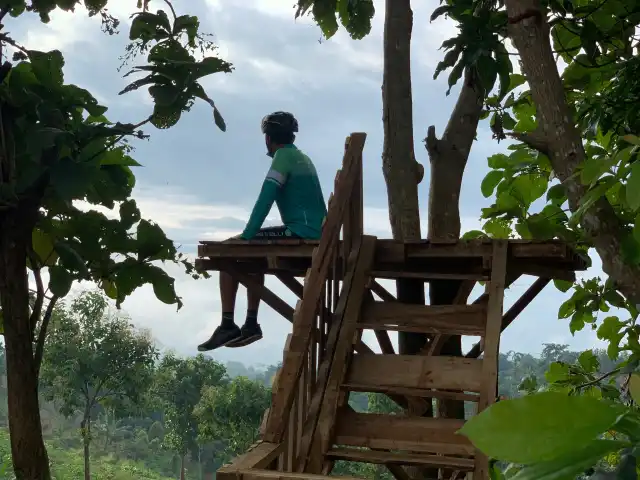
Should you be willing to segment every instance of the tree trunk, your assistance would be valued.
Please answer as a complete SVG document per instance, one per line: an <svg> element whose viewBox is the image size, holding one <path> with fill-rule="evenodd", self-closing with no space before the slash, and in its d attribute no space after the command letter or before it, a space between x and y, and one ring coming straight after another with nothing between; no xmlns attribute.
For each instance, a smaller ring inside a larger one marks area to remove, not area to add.
<svg viewBox="0 0 640 480"><path fill-rule="evenodd" d="M441 139L436 138L435 127L430 126L425 142L431 166L428 226L428 240L443 241L459 239L461 231L459 200L463 177L471 147L475 137L484 101L484 92L476 75L473 70L467 69L457 102ZM462 285L462 281L431 281L429 292L431 305L447 305L453 303ZM438 400L439 417L464 419L464 402L452 400ZM439 354L449 356L462 356L461 336L452 336L443 345ZM449 478L453 472L443 471L443 478Z"/></svg>
<svg viewBox="0 0 640 480"><path fill-rule="evenodd" d="M83 440L84 469L84 480L91 480L90 452L91 430L91 421L89 417L85 414L81 425Z"/></svg>
<svg viewBox="0 0 640 480"><path fill-rule="evenodd" d="M421 181L423 172L416 161L414 147L410 56L413 14L409 0L386 0L385 7L383 87L382 85L384 138L383 151L383 171L387 187L390 220L393 238L400 241L417 240L421 239L418 191L417 185ZM405 303L425 304L424 282L416 279L399 279L397 283L397 299ZM399 353L404 354L417 354L424 346L427 339L425 335L399 331ZM406 467L407 473L413 478L432 478L437 474L437 470ZM432 416L434 412L430 409L423 415Z"/></svg>
<svg viewBox="0 0 640 480"><path fill-rule="evenodd" d="M386 0L385 7L383 84L382 88L384 137L383 152L383 170L388 192L389 214L393 238L401 241L421 239L418 193L417 187L420 177L414 151L410 50L413 16L409 0ZM403 302L425 304L424 283L419 280L398 280L397 285L398 299ZM399 335L400 353L416 353L425 343L424 335L401 332Z"/></svg>
<svg viewBox="0 0 640 480"><path fill-rule="evenodd" d="M10 437L13 467L17 480L47 480L51 479L48 458L43 439L38 398L38 384L35 363L33 357L32 328L30 324L28 277L26 264L27 252L38 208L17 208L0 214L0 303L3 315L6 356L7 386Z"/></svg>
<svg viewBox="0 0 640 480"><path fill-rule="evenodd" d="M549 38L550 30L545 14L538 0L506 0L506 5L509 22L509 34L519 52L523 71L528 81L544 138L544 143L554 171L564 186L571 211L575 212L588 187L583 185L576 173L585 160L586 156L581 137L567 103L563 86L553 54ZM587 235L592 241L602 261L603 271L608 274L622 293L634 304L640 304L640 267L628 264L623 260L621 243L628 233L606 198L602 196L582 217L581 224Z"/></svg>
<svg viewBox="0 0 640 480"><path fill-rule="evenodd" d="M183 454L181 455L180 470L180 480L185 480L185 455Z"/></svg>

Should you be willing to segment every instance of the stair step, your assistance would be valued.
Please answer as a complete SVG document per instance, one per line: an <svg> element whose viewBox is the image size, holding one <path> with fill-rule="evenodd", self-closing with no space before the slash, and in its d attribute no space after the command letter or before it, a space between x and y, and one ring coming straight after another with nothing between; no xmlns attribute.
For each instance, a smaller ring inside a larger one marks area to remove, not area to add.
<svg viewBox="0 0 640 480"><path fill-rule="evenodd" d="M474 447L466 437L455 433L464 425L464 420L439 418L409 417L404 416L363 413L342 409L335 420L336 428L334 444L343 446L364 447L375 449L402 450L434 454L474 456Z"/></svg>
<svg viewBox="0 0 640 480"><path fill-rule="evenodd" d="M481 304L473 305L450 305L434 306L405 304L397 302L379 302L368 302L363 308L359 327L367 329L453 335L484 336L486 327L486 305Z"/></svg>
<svg viewBox="0 0 640 480"><path fill-rule="evenodd" d="M468 458L450 457L439 455L430 455L401 452L362 450L351 448L343 448L337 447L328 451L327 456L332 459L366 463L406 465L432 467L447 467L464 471L473 471L475 463L473 458Z"/></svg>
<svg viewBox="0 0 640 480"><path fill-rule="evenodd" d="M372 392L406 394L417 396L429 396L429 390L452 390L479 393L481 388L482 370L482 360L461 357L412 355L380 355L354 354L343 387L350 390Z"/></svg>

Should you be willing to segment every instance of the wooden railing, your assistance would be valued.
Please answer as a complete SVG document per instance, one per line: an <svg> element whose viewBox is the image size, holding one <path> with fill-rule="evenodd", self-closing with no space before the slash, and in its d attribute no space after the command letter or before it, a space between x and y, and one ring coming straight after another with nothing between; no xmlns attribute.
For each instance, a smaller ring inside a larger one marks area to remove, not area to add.
<svg viewBox="0 0 640 480"><path fill-rule="evenodd" d="M266 413L262 428L263 440L281 445L277 466L279 471L294 471L310 401L319 381L318 370L324 359L325 348L330 326L338 304L343 277L351 252L358 243L363 231L363 218L362 157L366 133L353 133L347 138L342 168L336 176L334 191L328 202L328 211L319 245L314 251L311 265L305 277L304 285L290 285L300 298L295 309L292 332L288 337L283 356L283 365L276 375L272 389L273 395L271 407Z"/></svg>

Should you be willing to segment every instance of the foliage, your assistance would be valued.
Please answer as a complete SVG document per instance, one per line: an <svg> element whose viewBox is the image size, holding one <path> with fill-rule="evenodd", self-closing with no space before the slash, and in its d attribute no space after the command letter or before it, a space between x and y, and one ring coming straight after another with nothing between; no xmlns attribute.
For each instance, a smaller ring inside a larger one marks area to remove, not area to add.
<svg viewBox="0 0 640 480"><path fill-rule="evenodd" d="M224 124L217 109L198 81L211 73L230 71L231 65L213 55L197 61L192 53L200 44L197 40L199 23L197 17L172 13L172 21L162 9L154 13L143 11L137 13L131 25L130 39L148 50L147 65L136 66L127 74L146 73L145 77L135 80L120 93L126 93L147 85L154 102L152 115L135 124L111 122L104 116L106 109L85 89L64 83L62 53L56 50L49 52L32 51L20 46L15 57L17 62L3 78L0 95L3 101L4 154L12 153L10 169L5 168L0 190L0 204L5 210L19 207L27 197L37 195L42 208L33 237L33 267L50 267L50 292L60 298L68 293L74 280L95 280L106 293L120 303L138 287L146 283L152 284L157 297L165 303L181 305L172 278L151 262L168 260L182 263L190 274L196 273L157 225L141 218L139 209L130 197L135 181L131 168L139 165L131 156L127 137L146 137L139 128L149 122L159 128L168 128L177 122L183 111L188 111L196 98L201 98L212 105L217 124L224 130ZM120 219L112 219L94 210L83 211L72 203L77 200L112 209L119 204ZM27 10L37 12L45 22L55 6L54 2L35 2ZM102 9L107 2L86 2L91 15ZM12 2L12 16L25 10L23 2ZM72 9L78 1L61 3L60 8ZM13 39L3 35L2 41L17 45Z"/></svg>
<svg viewBox="0 0 640 480"><path fill-rule="evenodd" d="M375 13L375 9L373 0L298 0L296 7L296 18L308 13L313 15L314 21L319 25L326 39L331 38L337 31L339 27L338 20L342 24L353 39L362 39L370 32L372 19Z"/></svg>
<svg viewBox="0 0 640 480"><path fill-rule="evenodd" d="M123 408L136 401L149 385L152 379L154 363L159 355L148 335L135 331L126 317L109 315L107 301L101 293L87 291L73 301L68 309L54 313L55 323L46 343L46 358L41 371L41 383L46 399L57 403L62 414L68 417L80 411L82 416L81 433L86 447L84 455L89 455L88 445L91 441L92 410L98 405Z"/></svg>
<svg viewBox="0 0 640 480"><path fill-rule="evenodd" d="M223 441L226 446L225 450L231 457L246 451L258 438L258 427L265 411L269 407L271 400L271 390L267 387L245 377L236 377L229 383L216 386L207 386L202 391L202 396L194 410L194 415L198 422L200 437L206 440L216 440Z"/></svg>
<svg viewBox="0 0 640 480"><path fill-rule="evenodd" d="M198 447L198 420L194 414L194 410L200 400L202 392L205 387L213 387L226 384L228 380L224 366L215 361L200 354L196 357L184 359L171 354L163 357L158 367L155 382L152 393L158 399L161 407L164 411L165 433L163 444L167 449L181 455L197 451Z"/></svg>

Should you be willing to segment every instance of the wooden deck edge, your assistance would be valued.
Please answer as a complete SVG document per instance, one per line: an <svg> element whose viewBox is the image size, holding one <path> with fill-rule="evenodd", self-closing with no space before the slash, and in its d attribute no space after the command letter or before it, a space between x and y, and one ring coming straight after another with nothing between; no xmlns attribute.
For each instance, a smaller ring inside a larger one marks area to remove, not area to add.
<svg viewBox="0 0 640 480"><path fill-rule="evenodd" d="M331 480L335 479L350 480L365 480L359 477L319 475L306 473L282 472L269 470L257 469L244 469L231 472L223 472L221 475L220 469L216 475L216 480Z"/></svg>

